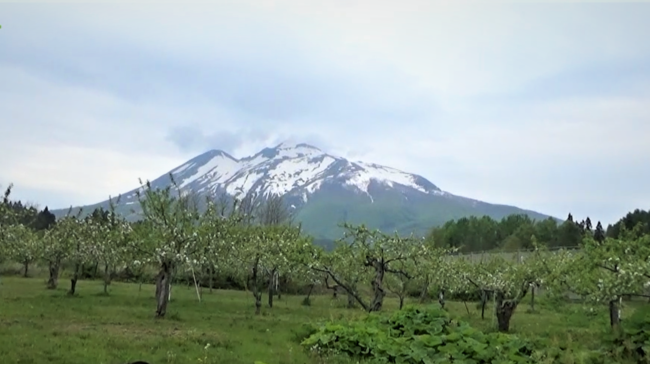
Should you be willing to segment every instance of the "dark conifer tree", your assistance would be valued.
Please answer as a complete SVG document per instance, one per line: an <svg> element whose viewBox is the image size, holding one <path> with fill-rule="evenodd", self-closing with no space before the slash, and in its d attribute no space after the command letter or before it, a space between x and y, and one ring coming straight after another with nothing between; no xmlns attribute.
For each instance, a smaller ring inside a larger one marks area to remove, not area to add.
<svg viewBox="0 0 650 365"><path fill-rule="evenodd" d="M596 227L594 235L594 239L599 242L602 243L605 239L605 231L604 231L600 221L598 221Z"/></svg>

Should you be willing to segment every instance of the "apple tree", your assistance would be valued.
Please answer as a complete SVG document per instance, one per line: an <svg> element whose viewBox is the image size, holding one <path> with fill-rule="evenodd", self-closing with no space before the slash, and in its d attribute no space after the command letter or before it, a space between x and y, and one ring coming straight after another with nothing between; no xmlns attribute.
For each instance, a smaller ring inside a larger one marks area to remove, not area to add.
<svg viewBox="0 0 650 365"><path fill-rule="evenodd" d="M356 226L344 224L345 233L343 239L337 242L338 254L331 257L348 261L346 265L337 267L336 260L323 261L314 265L314 269L325 274L354 298L364 310L371 312L381 310L385 296L384 279L386 274L393 274L411 277L410 273L402 271L396 267L397 263L414 259L419 255L424 246L421 240L410 237L404 238L397 235L388 235L376 230L369 230L364 225ZM343 278L354 272L360 276L356 276L362 278L368 274L371 278L370 282L373 292L373 297L370 302L366 302L350 282Z"/></svg>
<svg viewBox="0 0 650 365"><path fill-rule="evenodd" d="M584 239L581 252L574 255L572 265L565 267L565 279L556 278L556 282L560 282L568 289L581 296L589 302L597 304L607 304L609 308L610 324L613 329L620 325L622 296L646 296L644 287L650 277L650 236L646 235L634 238L624 234L619 239L605 238L601 243L590 237Z"/></svg>
<svg viewBox="0 0 650 365"><path fill-rule="evenodd" d="M0 263L7 259L10 254L9 243L6 241L10 240L8 231L9 227L13 225L16 219L13 211L10 207L10 196L13 185L9 185L6 189L3 195L2 201L0 201Z"/></svg>
<svg viewBox="0 0 650 365"><path fill-rule="evenodd" d="M7 238L5 242L7 248L9 252L9 258L23 266L23 276L27 278L30 265L39 259L41 255L42 245L38 234L31 229L21 224L18 224L7 227L5 231L5 237Z"/></svg>
<svg viewBox="0 0 650 365"><path fill-rule="evenodd" d="M502 332L509 331L511 318L517 307L529 291L532 284L539 282L543 273L542 267L533 255L524 260L509 260L499 255L493 255L476 263L463 258L458 258L455 264L465 281L467 288L477 290L483 293L488 293L493 296L495 303L495 312L498 330Z"/></svg>
<svg viewBox="0 0 650 365"><path fill-rule="evenodd" d="M179 264L191 261L200 250L202 241L198 238L198 230L200 218L197 203L193 195L183 193L170 174L171 185L163 189L153 189L149 180L136 193L141 206L144 219L137 236L129 242L131 249L136 257L141 257L143 262L151 262L157 265L159 270L156 280L156 317L161 318L165 315L170 296L173 271Z"/></svg>
<svg viewBox="0 0 650 365"><path fill-rule="evenodd" d="M104 294L108 294L108 287L111 283L111 274L118 266L126 263L128 254L128 244L133 231L131 225L115 213L115 205L112 198L109 198L110 207L109 211L95 212L86 218L86 224L88 228L89 240L89 256L99 264L103 265L103 288ZM118 196L117 202L118 204L120 199Z"/></svg>
<svg viewBox="0 0 650 365"><path fill-rule="evenodd" d="M233 257L236 266L242 268L241 275L245 276L247 285L252 290L255 301L255 313L260 315L261 311L262 286L266 279L270 280L275 273L290 268L292 259L300 247L307 241L306 237L301 237L299 228L286 225L274 225L266 226L240 225L233 229L232 241ZM272 299L269 297L269 306L272 306Z"/></svg>

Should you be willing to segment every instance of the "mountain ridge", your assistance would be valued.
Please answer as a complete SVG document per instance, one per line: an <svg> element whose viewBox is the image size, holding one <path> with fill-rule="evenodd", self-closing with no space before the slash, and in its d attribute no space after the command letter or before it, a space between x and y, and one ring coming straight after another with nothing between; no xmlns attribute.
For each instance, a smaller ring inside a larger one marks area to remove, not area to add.
<svg viewBox="0 0 650 365"><path fill-rule="evenodd" d="M496 219L512 214L525 214L537 219L544 219L550 216L512 206L493 204L455 195L443 190L422 176L374 163L354 161L327 153L316 147L303 143L294 144L282 143L274 147L263 149L253 155L237 159L223 150L215 149L204 152L151 181L152 188L164 188L171 184L170 173L182 191L192 192L201 195L226 195L232 198L251 196L257 201L263 201L272 196L282 196L286 203L293 211L295 219L302 222L306 232L321 238L335 239L341 232L337 224L346 221L353 223L366 223L369 227L392 232L424 234L432 227L453 219L474 215L487 215ZM140 187L121 194L118 211L131 219L137 219L137 191ZM98 207L108 208L108 200L82 207L86 213ZM57 217L66 214L69 209L52 210Z"/></svg>

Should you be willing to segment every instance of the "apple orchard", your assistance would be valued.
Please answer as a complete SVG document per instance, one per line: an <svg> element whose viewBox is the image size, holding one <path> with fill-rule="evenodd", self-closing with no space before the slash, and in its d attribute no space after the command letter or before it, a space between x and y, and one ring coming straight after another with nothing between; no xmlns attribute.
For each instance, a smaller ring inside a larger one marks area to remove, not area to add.
<svg viewBox="0 0 650 365"><path fill-rule="evenodd" d="M533 253L520 260L508 260L496 254L480 260L471 260L453 250L439 247L430 239L392 235L370 230L363 226L344 225L345 233L332 250L327 251L313 244L310 237L302 233L299 225L271 219L261 224L252 210L237 201L227 205L211 198L200 202L196 197L182 194L175 184L163 190L153 190L147 182L138 190L143 219L132 224L116 214L113 200L106 219L68 214L45 231L35 232L24 225L17 213L9 209L11 186L6 190L0 210L0 260L21 263L26 275L31 264L47 267L48 277L45 289L57 289L62 266L72 267L69 292L74 295L82 266L90 264L99 265L104 274L104 290L108 291L112 271L127 268L136 273L151 269L156 271L155 316L164 317L170 302L173 276L181 273L191 275L200 301L199 277L227 276L238 281L249 291L257 314L261 312L263 292L268 294L268 306L273 306L273 296L283 291L278 279L282 276L311 290L316 286L334 289L346 295L350 306L359 307L368 312L380 311L385 297L391 295L399 298L401 308L411 287L418 289L424 297L433 291L444 308L446 295L463 293L479 295L484 309L487 301L493 301L499 331L508 331L510 320L524 299L533 297L535 290L543 289L545 295L561 296L574 293L593 305L609 306L610 326L619 327L623 296L646 296L646 287L650 277L650 235L623 234L619 239L585 237L580 249L551 251L537 244Z"/></svg>

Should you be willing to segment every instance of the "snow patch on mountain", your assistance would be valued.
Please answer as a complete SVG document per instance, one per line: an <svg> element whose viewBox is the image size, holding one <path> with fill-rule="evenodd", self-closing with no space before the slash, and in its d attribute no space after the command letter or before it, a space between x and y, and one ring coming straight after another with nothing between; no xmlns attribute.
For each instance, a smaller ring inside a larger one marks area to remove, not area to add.
<svg viewBox="0 0 650 365"><path fill-rule="evenodd" d="M273 148L266 148L254 155L240 159L235 158L222 151L216 150L206 152L171 171L180 189L203 193L223 191L232 196L244 196L251 193L261 196L292 194L306 202L310 196L323 187L325 182L350 188L367 195L374 202L369 190L372 182L379 183L389 188L404 187L426 194L446 194L437 187L422 177L392 168L371 163L359 162L351 162L344 158L326 153L316 147L305 144L294 144L283 143Z"/></svg>
<svg viewBox="0 0 650 365"><path fill-rule="evenodd" d="M399 170L388 167L360 162L356 162L356 164L362 168L350 174L350 176L346 183L357 187L358 189L367 193L369 184L372 180L383 183L392 188L395 183L398 184L415 189L424 193L429 193L429 191L416 183L414 175L403 172Z"/></svg>
<svg viewBox="0 0 650 365"><path fill-rule="evenodd" d="M213 182L225 182L240 169L238 161L230 157L223 154L218 154L213 157L206 163L199 166L194 174L182 180L182 182L178 187L183 188L193 182L200 179ZM195 163L182 169L181 172L197 165ZM179 173L172 172L175 175Z"/></svg>

